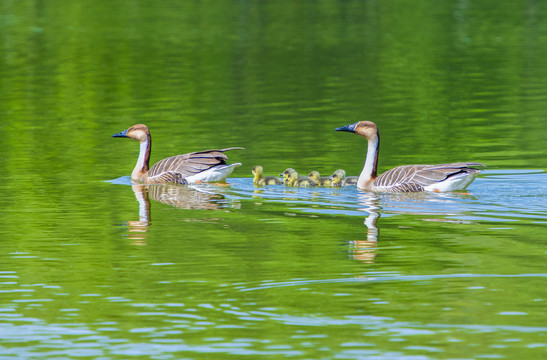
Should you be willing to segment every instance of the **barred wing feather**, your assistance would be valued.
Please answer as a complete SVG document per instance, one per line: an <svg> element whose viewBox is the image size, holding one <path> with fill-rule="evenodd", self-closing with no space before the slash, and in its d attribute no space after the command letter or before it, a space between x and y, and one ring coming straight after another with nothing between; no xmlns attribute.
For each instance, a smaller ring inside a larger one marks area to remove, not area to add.
<svg viewBox="0 0 547 360"><path fill-rule="evenodd" d="M197 174L219 165L225 165L228 158L223 152L236 149L244 149L239 147L233 147L216 150L207 150L178 155L163 159L154 164L147 173L148 177L148 182L155 182L159 180L158 182L165 182L164 176L177 180L168 182L184 183L179 180Z"/></svg>
<svg viewBox="0 0 547 360"><path fill-rule="evenodd" d="M479 172L473 167L480 167L485 165L478 163L470 163L461 162L457 163L453 163L433 165L405 165L396 167L383 173L373 182L373 186L387 191L402 192L409 192L424 191L425 187L441 182L452 176L473 174Z"/></svg>

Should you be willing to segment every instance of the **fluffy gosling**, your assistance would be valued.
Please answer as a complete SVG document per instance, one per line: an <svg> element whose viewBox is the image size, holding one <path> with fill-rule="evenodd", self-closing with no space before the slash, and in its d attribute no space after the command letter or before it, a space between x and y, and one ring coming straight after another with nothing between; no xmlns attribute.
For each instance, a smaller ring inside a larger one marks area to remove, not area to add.
<svg viewBox="0 0 547 360"><path fill-rule="evenodd" d="M320 186L332 186L332 181L328 178L330 177L321 177L319 172L317 171L313 171L307 176L314 181Z"/></svg>
<svg viewBox="0 0 547 360"><path fill-rule="evenodd" d="M252 172L253 176L254 174L253 183L255 185L261 186L268 185L278 185L282 184L282 182L279 178L272 176L263 176L263 167L259 165L253 167Z"/></svg>
<svg viewBox="0 0 547 360"><path fill-rule="evenodd" d="M279 175L283 177L283 183L286 185L296 187L310 187L317 186L317 183L308 177L299 177L297 172L293 168L289 168Z"/></svg>

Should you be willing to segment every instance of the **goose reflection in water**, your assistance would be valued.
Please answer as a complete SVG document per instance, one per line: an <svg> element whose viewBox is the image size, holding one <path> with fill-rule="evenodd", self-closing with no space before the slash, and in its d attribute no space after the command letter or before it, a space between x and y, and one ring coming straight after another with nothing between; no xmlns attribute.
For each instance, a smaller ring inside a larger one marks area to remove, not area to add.
<svg viewBox="0 0 547 360"><path fill-rule="evenodd" d="M150 203L148 193L148 187L144 185L132 185L132 189L139 204L139 220L127 221L129 235L128 236L130 240L135 240L134 245L146 245L145 241L147 232L150 224Z"/></svg>
<svg viewBox="0 0 547 360"><path fill-rule="evenodd" d="M364 220L364 224L366 228L366 239L349 241L349 245L351 257L356 260L367 263L373 263L376 255L377 244L380 239L380 233L378 221L382 213L392 215L417 215L419 220L429 222L439 222L455 224L467 224L471 220L463 219L458 219L458 215L466 215L466 208L461 204L469 204L468 200L476 200L476 198L467 192L453 193L434 193L420 192L418 193L398 193L392 194L358 193L358 201L360 205L359 211L368 213ZM380 206L380 198L384 207Z"/></svg>
<svg viewBox="0 0 547 360"><path fill-rule="evenodd" d="M360 210L368 213L369 215L365 218L364 223L367 229L366 240L353 240L349 241L349 246L352 259L366 263L373 263L375 259L379 236L379 229L377 223L380 216L379 195L372 193L360 193L358 196L358 201L363 207L358 210Z"/></svg>
<svg viewBox="0 0 547 360"><path fill-rule="evenodd" d="M146 245L145 238L151 224L151 210L150 199L168 205L181 209L195 209L216 210L228 207L238 207L232 202L227 202L225 196L219 193L215 192L212 186L206 186L199 185L195 187L166 184L145 185L133 184L132 189L139 204L139 220L127 221L129 238L136 241L135 245Z"/></svg>

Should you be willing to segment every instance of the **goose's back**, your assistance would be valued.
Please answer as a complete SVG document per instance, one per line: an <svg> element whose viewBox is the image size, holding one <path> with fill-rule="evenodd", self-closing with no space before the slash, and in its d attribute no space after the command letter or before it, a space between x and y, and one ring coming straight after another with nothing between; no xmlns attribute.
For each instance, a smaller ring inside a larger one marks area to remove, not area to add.
<svg viewBox="0 0 547 360"><path fill-rule="evenodd" d="M163 159L154 164L145 175L143 180L149 183L156 183L173 182L181 184L186 184L185 178L202 172L220 165L225 165L228 158L223 152L234 149L242 149L240 148L226 148L224 149L218 149L200 151L178 155Z"/></svg>

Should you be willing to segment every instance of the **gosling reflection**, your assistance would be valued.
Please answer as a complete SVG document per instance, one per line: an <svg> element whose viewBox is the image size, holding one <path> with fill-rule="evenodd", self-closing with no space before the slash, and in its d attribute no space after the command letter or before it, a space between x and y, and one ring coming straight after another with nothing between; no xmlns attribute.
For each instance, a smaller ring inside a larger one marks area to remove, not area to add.
<svg viewBox="0 0 547 360"><path fill-rule="evenodd" d="M167 184L145 185L133 184L132 189L139 204L139 220L127 221L129 239L135 240L135 245L145 245L146 235L151 225L151 210L150 199L168 205L181 209L194 209L217 210L229 206L236 206L233 204L229 204L223 195L212 191L211 187L205 187L197 186L195 187Z"/></svg>
<svg viewBox="0 0 547 360"><path fill-rule="evenodd" d="M376 256L376 252L379 235L379 229L377 225L377 222L380 217L379 211L381 208L379 205L379 199L378 195L371 193L365 193L367 194L359 193L359 203L364 207L359 209L367 212L369 215L365 218L364 223L367 228L366 240L358 240L350 241L350 247L351 257L355 260L367 263L373 263Z"/></svg>

